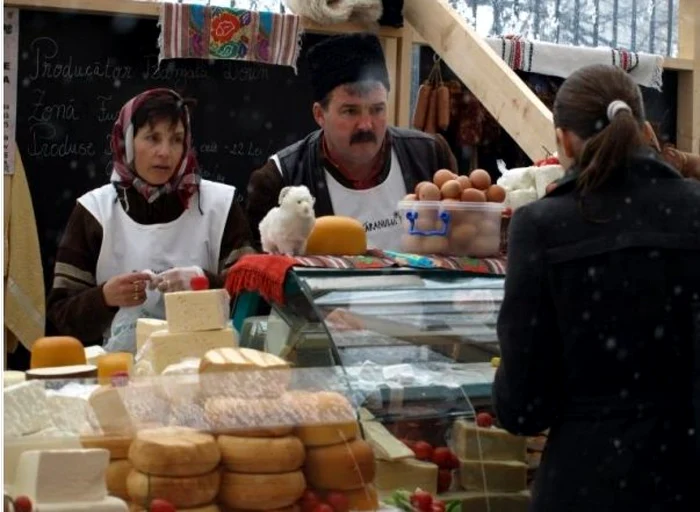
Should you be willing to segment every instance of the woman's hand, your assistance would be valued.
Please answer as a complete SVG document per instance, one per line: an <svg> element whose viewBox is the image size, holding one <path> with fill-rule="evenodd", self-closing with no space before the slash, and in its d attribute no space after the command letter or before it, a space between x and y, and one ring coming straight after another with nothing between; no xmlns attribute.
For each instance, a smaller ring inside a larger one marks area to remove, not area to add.
<svg viewBox="0 0 700 512"><path fill-rule="evenodd" d="M103 287L103 294L106 304L111 307L133 307L143 304L146 298L146 289L152 278L152 275L146 272L134 272L132 273L124 274L113 277L106 282Z"/></svg>
<svg viewBox="0 0 700 512"><path fill-rule="evenodd" d="M156 288L163 293L183 291L191 290L191 278L205 275L204 271L199 266L191 266L189 267L177 267L163 272L154 276L151 287Z"/></svg>

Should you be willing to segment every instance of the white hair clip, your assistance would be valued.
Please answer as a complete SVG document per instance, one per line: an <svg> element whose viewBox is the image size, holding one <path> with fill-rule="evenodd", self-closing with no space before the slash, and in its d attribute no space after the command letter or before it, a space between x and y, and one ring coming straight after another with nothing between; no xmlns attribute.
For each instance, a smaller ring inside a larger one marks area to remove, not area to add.
<svg viewBox="0 0 700 512"><path fill-rule="evenodd" d="M607 110L607 117L609 121L612 121L615 116L621 111L626 110L632 113L631 107L625 102L621 100L614 100L608 105Z"/></svg>

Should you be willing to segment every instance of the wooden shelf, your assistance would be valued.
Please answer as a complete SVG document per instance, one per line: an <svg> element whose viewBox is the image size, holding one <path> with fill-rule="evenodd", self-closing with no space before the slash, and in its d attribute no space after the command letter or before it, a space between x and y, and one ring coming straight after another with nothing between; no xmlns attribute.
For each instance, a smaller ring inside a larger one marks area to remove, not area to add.
<svg viewBox="0 0 700 512"><path fill-rule="evenodd" d="M664 69L672 71L692 71L694 63L692 59L682 58L673 58L669 57L664 59Z"/></svg>
<svg viewBox="0 0 700 512"><path fill-rule="evenodd" d="M5 7L13 7L24 9L54 10L102 14L120 14L147 17L159 17L161 1L119 0L9 0L5 2ZM329 34L346 33L366 31L367 29L361 25L350 23L342 23L330 25L320 25L304 18L302 22L304 30L316 33ZM403 34L402 29L387 27L380 27L378 35L382 37L393 38L400 38Z"/></svg>

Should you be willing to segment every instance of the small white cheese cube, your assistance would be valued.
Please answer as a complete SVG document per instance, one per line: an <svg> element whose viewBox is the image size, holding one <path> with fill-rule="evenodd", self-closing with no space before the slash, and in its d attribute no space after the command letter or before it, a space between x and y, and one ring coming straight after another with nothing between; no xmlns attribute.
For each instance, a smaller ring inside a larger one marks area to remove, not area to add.
<svg viewBox="0 0 700 512"><path fill-rule="evenodd" d="M153 333L160 330L167 330L168 326L167 321L158 319L142 318L138 318L136 326L136 342L137 354Z"/></svg>
<svg viewBox="0 0 700 512"><path fill-rule="evenodd" d="M165 307L168 330L173 333L206 331L227 328L230 314L230 298L226 290L220 289L210 290L177 292L165 294Z"/></svg>
<svg viewBox="0 0 700 512"><path fill-rule="evenodd" d="M109 452L104 449L78 449L74 450L33 450L24 452L20 457L16 473L17 475L13 489L16 494L28 496L42 510L41 504L50 503L83 502L95 502L103 500L107 495L105 475L109 459Z"/></svg>
<svg viewBox="0 0 700 512"><path fill-rule="evenodd" d="M43 382L39 380L32 380L9 386L4 388L4 437L15 437L34 433L53 426L50 415L50 410Z"/></svg>

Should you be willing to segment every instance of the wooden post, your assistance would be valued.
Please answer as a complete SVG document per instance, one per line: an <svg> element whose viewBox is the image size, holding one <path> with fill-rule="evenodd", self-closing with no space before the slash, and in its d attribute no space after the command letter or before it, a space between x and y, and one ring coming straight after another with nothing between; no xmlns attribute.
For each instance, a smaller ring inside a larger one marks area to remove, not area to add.
<svg viewBox="0 0 700 512"><path fill-rule="evenodd" d="M679 7L679 58L692 60L692 70L679 70L678 92L677 101L678 110L677 127L677 147L682 150L694 153L700 153L700 0L680 0Z"/></svg>
<svg viewBox="0 0 700 512"><path fill-rule="evenodd" d="M533 161L544 158L555 149L552 114L542 102L505 62L501 59L451 7L446 0L404 0L404 18L436 52Z"/></svg>
<svg viewBox="0 0 700 512"><path fill-rule="evenodd" d="M411 110L411 92L413 61L413 28L405 24L402 37L398 39L398 58L397 81L396 85L397 93L397 126L404 128L410 127L412 113Z"/></svg>

